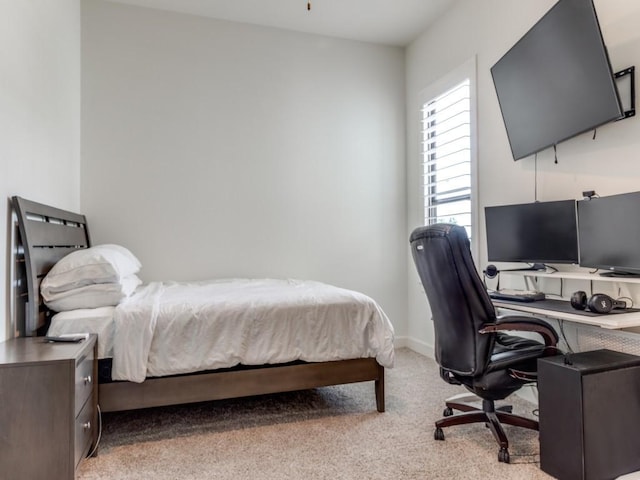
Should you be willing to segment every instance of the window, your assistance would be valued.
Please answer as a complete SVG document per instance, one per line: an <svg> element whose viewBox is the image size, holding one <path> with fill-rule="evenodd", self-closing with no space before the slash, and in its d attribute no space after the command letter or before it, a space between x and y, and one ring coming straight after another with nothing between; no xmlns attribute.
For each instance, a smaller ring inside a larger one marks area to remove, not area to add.
<svg viewBox="0 0 640 480"><path fill-rule="evenodd" d="M471 179L470 156L470 116L469 79L463 82L423 105L422 139L423 178L425 209L425 224L446 222L466 226L470 235L471 223Z"/></svg>

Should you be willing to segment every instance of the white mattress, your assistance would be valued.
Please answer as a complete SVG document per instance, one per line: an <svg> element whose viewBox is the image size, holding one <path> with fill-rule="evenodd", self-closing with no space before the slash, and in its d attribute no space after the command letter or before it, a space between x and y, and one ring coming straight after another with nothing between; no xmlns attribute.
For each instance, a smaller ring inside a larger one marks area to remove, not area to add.
<svg viewBox="0 0 640 480"><path fill-rule="evenodd" d="M79 333L93 333L98 335L98 359L111 358L113 353L113 337L114 323L113 318L116 307L111 306L92 309L81 309L57 313L52 318L50 326L46 335L57 336L62 334Z"/></svg>
<svg viewBox="0 0 640 480"><path fill-rule="evenodd" d="M261 279L234 279L193 283L154 283L141 287L127 300L116 307L60 313L54 316L48 335L83 332L98 333L99 357L113 357L112 376L114 380L142 381L147 377L162 376L235 366L241 363L247 365L273 364L299 360L315 362L367 357L374 357L384 367L392 367L394 362L393 328L388 318L374 300L361 293L313 281Z"/></svg>

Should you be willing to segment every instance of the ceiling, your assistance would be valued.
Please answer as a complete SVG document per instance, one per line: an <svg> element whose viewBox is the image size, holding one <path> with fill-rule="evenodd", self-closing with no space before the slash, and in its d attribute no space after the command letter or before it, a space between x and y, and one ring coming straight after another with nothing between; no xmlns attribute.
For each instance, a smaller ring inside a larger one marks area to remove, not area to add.
<svg viewBox="0 0 640 480"><path fill-rule="evenodd" d="M232 21L368 42L397 46L406 46L458 0L311 0L311 9L307 11L307 0L109 0L114 2L184 13Z"/></svg>

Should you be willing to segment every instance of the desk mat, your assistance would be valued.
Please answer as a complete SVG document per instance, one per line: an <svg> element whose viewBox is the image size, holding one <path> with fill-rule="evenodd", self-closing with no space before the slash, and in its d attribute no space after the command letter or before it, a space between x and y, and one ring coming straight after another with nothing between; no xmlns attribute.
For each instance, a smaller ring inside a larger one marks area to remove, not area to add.
<svg viewBox="0 0 640 480"><path fill-rule="evenodd" d="M612 315L636 312L640 312L639 308L614 309L607 314L595 313L588 310L577 310L572 307L569 301L552 299L545 299L532 302L523 302L507 300L499 300L500 303L516 305L521 305L533 308L538 308L542 310L546 310L574 314L589 317L596 317L606 315Z"/></svg>

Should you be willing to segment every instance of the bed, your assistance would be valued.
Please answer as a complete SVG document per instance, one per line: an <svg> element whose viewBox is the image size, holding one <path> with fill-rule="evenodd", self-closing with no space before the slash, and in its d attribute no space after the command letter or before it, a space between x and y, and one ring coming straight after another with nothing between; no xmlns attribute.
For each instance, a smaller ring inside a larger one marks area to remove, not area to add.
<svg viewBox="0 0 640 480"><path fill-rule="evenodd" d="M325 345L317 339L327 339L325 327L313 330L314 313L300 313L288 307L275 314L276 334L255 336L253 340L245 338L242 343L243 354L234 359L221 360L215 354L212 361L173 370L157 366L173 363L161 357L153 361L151 355L142 368L134 361L132 369L136 372L131 381L126 376L109 374L101 375L99 387L99 404L103 412L126 410L307 389L325 386L370 381L374 382L376 407L379 412L385 411L384 370L393 365L393 328L384 314L372 300L361 294L316 282L264 279L233 279L205 282L174 284L155 282L141 286L131 296L134 308L117 307L98 312L101 321L92 323L94 329L98 329L98 343L102 350L99 371L109 372L122 356L118 351L124 349L118 338L134 338L144 343L147 351L167 351L171 343L154 346L153 342L164 337L156 333L143 338L117 329L130 324L132 318L143 309L166 310L170 316L151 319L154 329L171 322L175 302L165 309L165 298L181 298L186 292L199 291L200 296L230 298L228 288L241 288L240 294L235 294L237 315L263 301L253 301L244 289L265 291L272 310L279 297L272 292L280 291L295 304L302 302L300 291L312 292L307 295L322 301L324 293L351 296L367 304L367 308L380 311L366 314L375 319L375 332L371 332L365 317L353 337L357 344L365 327L370 338L365 349L350 350L352 341L345 342L340 346ZM41 282L55 265L69 254L92 247L85 216L17 197L12 198L18 225L17 272L17 308L19 312L18 334L22 336L46 335L55 314L44 304L40 291ZM287 357L274 352L273 342L278 343L295 315L311 317L307 330L313 334L315 342L324 345L320 350L333 352L328 358L312 351ZM221 328L207 334L208 323L196 327L182 328L178 336L186 335L195 330L203 341L218 335ZM74 322L88 321L78 309ZM314 305L314 312L326 309L323 303ZM229 340L242 331L231 328ZM237 318L233 328L239 327L244 321ZM149 327L149 320L143 320L143 330ZM221 343L213 342L205 348L214 348ZM345 337L340 331L332 335L337 338ZM78 330L78 323L70 327L59 327ZM242 299L246 296L248 302L243 308ZM326 315L330 324L332 315Z"/></svg>

